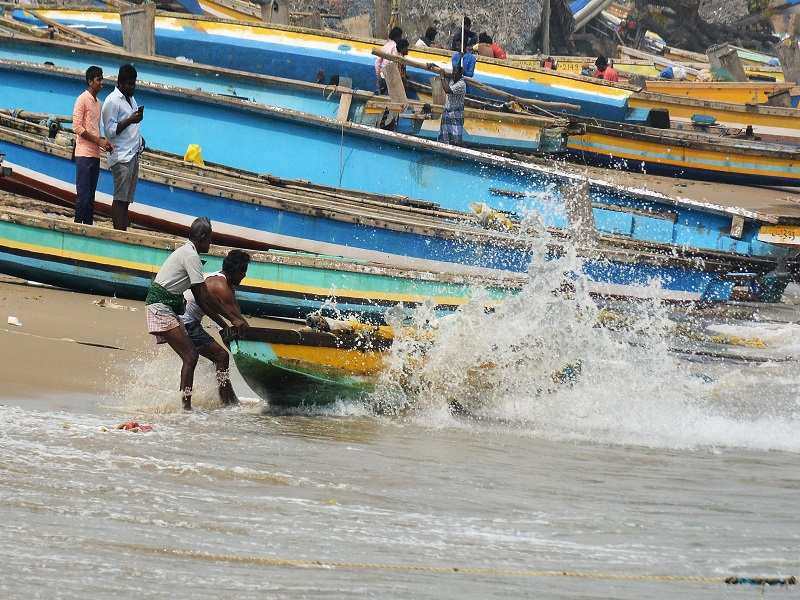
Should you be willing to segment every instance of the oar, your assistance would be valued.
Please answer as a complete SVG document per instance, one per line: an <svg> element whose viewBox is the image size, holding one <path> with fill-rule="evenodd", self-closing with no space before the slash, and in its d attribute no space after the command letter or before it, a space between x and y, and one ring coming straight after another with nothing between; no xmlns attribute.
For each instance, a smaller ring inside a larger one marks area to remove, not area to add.
<svg viewBox="0 0 800 600"><path fill-rule="evenodd" d="M470 77L464 77L465 81L471 85L488 93L522 105L530 106L542 109L559 110L578 112L581 110L581 106L575 104L556 102L551 102L522 98L513 94L495 88ZM429 71L435 73L439 73L438 68L432 68L426 63L421 63L402 56L385 53L381 50L376 48L372 50L372 54L384 59Z"/></svg>

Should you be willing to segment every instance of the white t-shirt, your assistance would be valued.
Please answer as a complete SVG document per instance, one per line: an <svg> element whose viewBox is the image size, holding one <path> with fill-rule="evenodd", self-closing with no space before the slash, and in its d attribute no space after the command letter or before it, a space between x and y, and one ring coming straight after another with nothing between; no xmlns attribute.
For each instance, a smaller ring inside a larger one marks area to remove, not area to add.
<svg viewBox="0 0 800 600"><path fill-rule="evenodd" d="M169 255L156 276L154 281L163 287L169 292L175 294L182 294L193 285L204 282L202 264L198 253L193 243L189 241Z"/></svg>
<svg viewBox="0 0 800 600"><path fill-rule="evenodd" d="M415 43L415 47L428 47L428 44L422 39L424 38L419 38Z"/></svg>

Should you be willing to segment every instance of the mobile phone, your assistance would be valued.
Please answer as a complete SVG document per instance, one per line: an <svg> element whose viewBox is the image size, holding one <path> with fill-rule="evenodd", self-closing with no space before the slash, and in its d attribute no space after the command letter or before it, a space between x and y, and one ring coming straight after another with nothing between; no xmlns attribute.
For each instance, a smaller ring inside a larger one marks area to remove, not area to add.
<svg viewBox="0 0 800 600"><path fill-rule="evenodd" d="M144 109L144 105L139 105L137 109L138 112L143 113Z"/></svg>

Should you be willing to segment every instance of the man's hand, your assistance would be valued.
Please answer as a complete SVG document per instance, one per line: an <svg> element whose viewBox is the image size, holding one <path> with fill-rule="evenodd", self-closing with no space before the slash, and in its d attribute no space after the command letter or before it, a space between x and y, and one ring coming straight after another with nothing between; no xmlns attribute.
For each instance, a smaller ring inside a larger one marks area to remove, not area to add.
<svg viewBox="0 0 800 600"><path fill-rule="evenodd" d="M113 150L113 146L109 143L107 139L104 138L100 138L100 143L98 144L100 148L107 152L112 152Z"/></svg>
<svg viewBox="0 0 800 600"><path fill-rule="evenodd" d="M134 111L126 120L128 125L131 124L135 124L140 123L143 119L143 112L139 111Z"/></svg>
<svg viewBox="0 0 800 600"><path fill-rule="evenodd" d="M240 336L248 330L250 326L244 319L235 319L232 323L232 328L235 329L236 333Z"/></svg>

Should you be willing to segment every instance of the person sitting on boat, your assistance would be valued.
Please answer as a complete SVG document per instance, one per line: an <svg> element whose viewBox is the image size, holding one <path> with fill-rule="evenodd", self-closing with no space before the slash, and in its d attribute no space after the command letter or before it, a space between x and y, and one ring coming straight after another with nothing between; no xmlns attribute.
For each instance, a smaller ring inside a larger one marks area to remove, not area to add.
<svg viewBox="0 0 800 600"><path fill-rule="evenodd" d="M397 44L403 37L403 30L399 27L393 27L390 31L388 40L381 49L383 53L394 55L399 55L397 48ZM376 86L379 94L386 95L388 90L384 77L384 66L390 61L381 57L377 57L375 61Z"/></svg>
<svg viewBox="0 0 800 600"><path fill-rule="evenodd" d="M433 63L428 63L428 68L439 73L441 77L443 87L446 95L444 109L442 114L438 141L452 145L463 145L464 110L466 91L466 83L463 77L463 68L459 63L453 67L452 80L448 81L446 71Z"/></svg>
<svg viewBox="0 0 800 600"><path fill-rule="evenodd" d="M438 32L435 26L429 26L426 30L423 36L416 41L415 47L419 47L423 48L428 47L434 47L434 43Z"/></svg>
<svg viewBox="0 0 800 600"><path fill-rule="evenodd" d="M249 326L240 315L230 313L210 294L206 285L199 254L209 252L212 231L211 223L207 217L199 217L193 221L187 242L170 254L158 272L150 287L145 301L148 332L155 336L157 343L167 343L182 360L181 376L180 380L183 410L190 410L194 372L198 358L198 353L178 316L184 313L185 301L183 293L190 288L195 299L205 313L222 328L229 327L223 318L227 318L235 330L240 331Z"/></svg>
<svg viewBox="0 0 800 600"><path fill-rule="evenodd" d="M494 42L487 32L482 32L478 37L478 43L475 47L475 51L478 55L503 60L507 59L507 55L500 45Z"/></svg>
<svg viewBox="0 0 800 600"><path fill-rule="evenodd" d="M602 79L611 82L619 82L619 77L617 72L613 67L613 66L606 57L601 55L597 57L595 63L596 69L593 75L593 77Z"/></svg>
<svg viewBox="0 0 800 600"><path fill-rule="evenodd" d="M193 292L190 288L183 293L186 303L185 313L179 316L192 343L198 354L212 361L216 367L216 376L221 400L225 405L236 404L238 400L232 387L229 375L229 355L225 348L211 337L203 327L204 310L196 300ZM235 297L235 289L245 277L251 256L243 250L233 249L228 252L223 262L221 271L205 275L205 284L210 295L232 316L243 321L239 306Z"/></svg>
<svg viewBox="0 0 800 600"><path fill-rule="evenodd" d="M106 135L115 147L109 156L108 165L113 177L114 189L112 204L112 221L115 229L126 230L129 224L128 209L133 201L139 172L139 157L145 145L139 128L143 118L143 106L138 106L134 97L137 77L137 70L130 64L124 64L119 69L116 89L104 100L102 111L103 127Z"/></svg>
<svg viewBox="0 0 800 600"><path fill-rule="evenodd" d="M93 221L95 193L99 176L100 162L100 150L111 152L113 148L109 141L100 136L100 128L101 106L97 96L103 85L103 73L100 67L90 65L85 74L87 89L79 95L74 104L72 120L76 141L75 145L76 185L75 222L92 225Z"/></svg>
<svg viewBox="0 0 800 600"><path fill-rule="evenodd" d="M467 48L471 48L478 43L478 36L471 29L471 19L466 16L463 19L463 37L464 43L462 49L462 27L457 27L451 43L451 50L459 52Z"/></svg>

